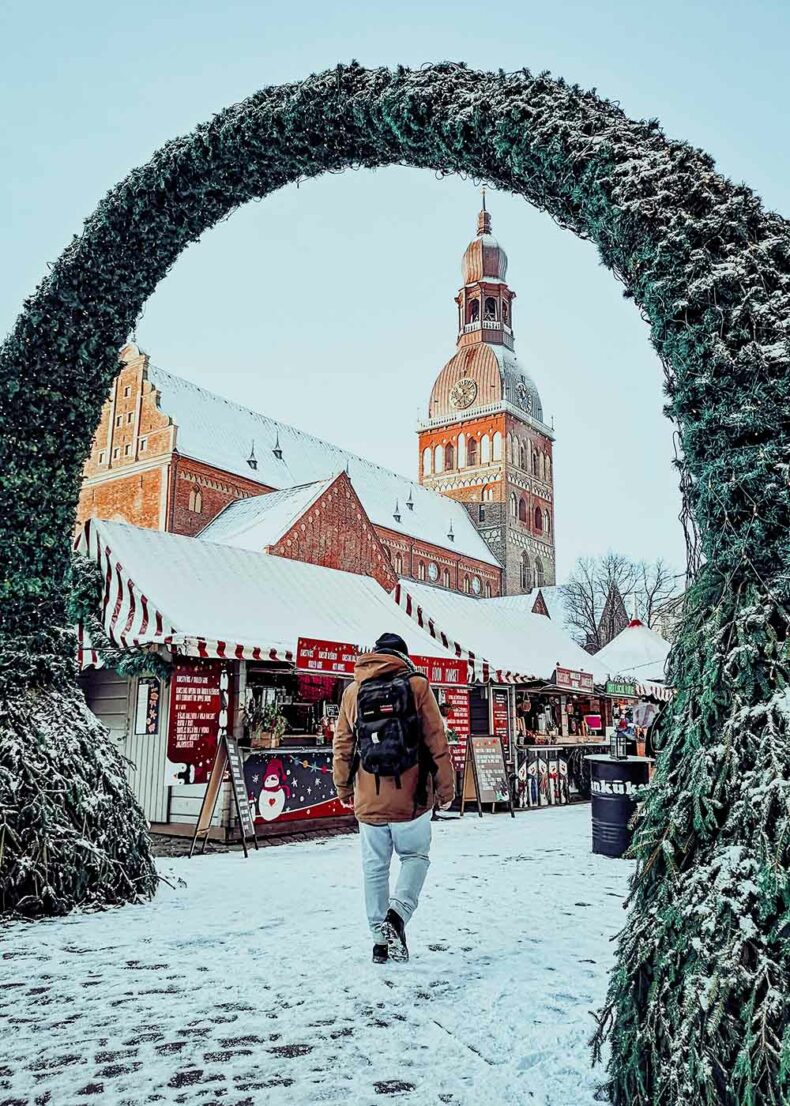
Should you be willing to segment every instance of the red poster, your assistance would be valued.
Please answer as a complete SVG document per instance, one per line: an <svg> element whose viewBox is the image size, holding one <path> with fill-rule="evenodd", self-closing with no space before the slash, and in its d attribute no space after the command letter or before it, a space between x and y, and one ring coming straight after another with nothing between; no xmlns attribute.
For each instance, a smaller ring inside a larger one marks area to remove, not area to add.
<svg viewBox="0 0 790 1106"><path fill-rule="evenodd" d="M298 641L296 667L298 671L307 672L329 673L353 676L355 663L359 652L359 647L354 645L300 637Z"/></svg>
<svg viewBox="0 0 790 1106"><path fill-rule="evenodd" d="M416 669L426 675L433 686L465 687L468 682L468 662L464 660L455 658L438 658L422 656L413 656L410 658Z"/></svg>
<svg viewBox="0 0 790 1106"><path fill-rule="evenodd" d="M470 717L469 692L467 688L448 688L444 694L444 700L450 709L447 719L448 727L457 735L458 741L450 744L450 752L454 767L458 771L463 771L466 752L466 742L470 732Z"/></svg>
<svg viewBox="0 0 790 1106"><path fill-rule="evenodd" d="M167 785L204 783L208 780L216 752L220 709L220 680L222 661L192 661L184 659L176 663L170 680L170 703L166 779Z"/></svg>

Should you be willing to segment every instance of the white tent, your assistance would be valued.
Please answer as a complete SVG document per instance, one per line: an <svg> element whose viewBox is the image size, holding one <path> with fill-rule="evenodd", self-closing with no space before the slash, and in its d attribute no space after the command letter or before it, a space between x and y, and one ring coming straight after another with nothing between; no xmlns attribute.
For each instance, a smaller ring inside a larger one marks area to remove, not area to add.
<svg viewBox="0 0 790 1106"><path fill-rule="evenodd" d="M597 683L605 680L608 672L595 655L590 655L579 646L551 619L525 609L523 604L510 604L478 599L403 578L395 592L398 601L423 628L441 641L458 644L484 658L495 671L496 678L509 682L549 679L557 666L593 674Z"/></svg>
<svg viewBox="0 0 790 1106"><path fill-rule="evenodd" d="M595 655L596 661L603 666L609 676L627 677L641 683L652 681L664 681L666 662L671 647L665 639L635 618L627 627Z"/></svg>
<svg viewBox="0 0 790 1106"><path fill-rule="evenodd" d="M243 659L292 659L300 636L369 648L384 631L401 635L414 655L438 657L456 656L418 627L373 578L178 535L138 528L124 523L90 520L86 525L78 549L99 563L105 583L102 604L103 626L113 641L122 646L162 644L189 655Z"/></svg>

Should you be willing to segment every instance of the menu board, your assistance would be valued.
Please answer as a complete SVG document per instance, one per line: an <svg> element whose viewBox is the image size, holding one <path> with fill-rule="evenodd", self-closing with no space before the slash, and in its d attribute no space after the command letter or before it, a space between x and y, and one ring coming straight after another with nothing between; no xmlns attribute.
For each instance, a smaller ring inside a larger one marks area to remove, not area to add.
<svg viewBox="0 0 790 1106"><path fill-rule="evenodd" d="M176 663L171 677L168 739L165 781L167 785L204 783L208 780L217 750L217 741L221 705L220 678L222 667L222 661L193 661L182 659Z"/></svg>
<svg viewBox="0 0 790 1106"><path fill-rule="evenodd" d="M503 802L508 804L510 796L506 770L500 738L488 735L471 735L468 740L469 753L473 764L468 756L464 779L463 800L479 799L480 804Z"/></svg>
<svg viewBox="0 0 790 1106"><path fill-rule="evenodd" d="M500 738L507 754L509 747L510 731L509 697L506 688L492 688L491 695L491 715L492 731L494 735Z"/></svg>
<svg viewBox="0 0 790 1106"><path fill-rule="evenodd" d="M410 658L416 669L424 674L429 680L431 684L436 686L465 687L468 681L468 661L457 658L439 658L423 656L411 656Z"/></svg>
<svg viewBox="0 0 790 1106"><path fill-rule="evenodd" d="M456 771L463 771L466 758L467 739L470 732L470 715L469 692L468 688L449 688L444 691L444 702L450 708L446 719L448 727L457 735L458 740L449 744L452 762Z"/></svg>
<svg viewBox="0 0 790 1106"><path fill-rule="evenodd" d="M299 637L297 645L296 667L298 671L324 673L353 676L355 664L359 653L359 647L351 644Z"/></svg>
<svg viewBox="0 0 790 1106"><path fill-rule="evenodd" d="M229 734L224 737L227 757L227 765L233 790L235 794L238 815L242 834L246 838L255 837L256 833L245 778L243 758L237 740Z"/></svg>

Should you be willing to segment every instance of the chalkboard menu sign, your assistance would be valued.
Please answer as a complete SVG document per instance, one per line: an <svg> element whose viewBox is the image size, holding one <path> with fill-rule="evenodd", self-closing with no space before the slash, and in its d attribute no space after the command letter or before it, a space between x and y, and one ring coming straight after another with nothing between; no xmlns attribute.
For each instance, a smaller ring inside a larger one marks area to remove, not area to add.
<svg viewBox="0 0 790 1106"><path fill-rule="evenodd" d="M464 775L461 811L462 815L466 802L470 800L476 800L478 812L482 817L482 804L490 803L493 809L496 803L506 803L513 815L512 802L502 744L499 737L491 735L470 735L467 744L467 754Z"/></svg>
<svg viewBox="0 0 790 1106"><path fill-rule="evenodd" d="M227 765L235 797L241 832L244 838L252 838L256 836L244 774L244 765L237 739L230 735L226 735L224 740L227 756Z"/></svg>
<svg viewBox="0 0 790 1106"><path fill-rule="evenodd" d="M456 737L448 736L451 757L455 771L463 771L466 757L467 739L470 732L470 708L468 688L447 688L444 692L444 702L449 709L446 721L449 728Z"/></svg>

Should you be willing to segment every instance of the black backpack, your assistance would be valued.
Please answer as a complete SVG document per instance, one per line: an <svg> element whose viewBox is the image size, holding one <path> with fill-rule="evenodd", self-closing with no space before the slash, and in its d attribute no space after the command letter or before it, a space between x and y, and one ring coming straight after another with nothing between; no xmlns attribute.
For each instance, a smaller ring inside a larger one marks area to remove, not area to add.
<svg viewBox="0 0 790 1106"><path fill-rule="evenodd" d="M382 777L394 778L396 788L401 788L401 774L423 760L422 726L416 707L411 681L416 676L425 678L412 667L406 671L366 680L360 683L357 698L357 717L355 725L355 755L352 764L352 778L360 764L365 771L375 777L377 795Z"/></svg>

